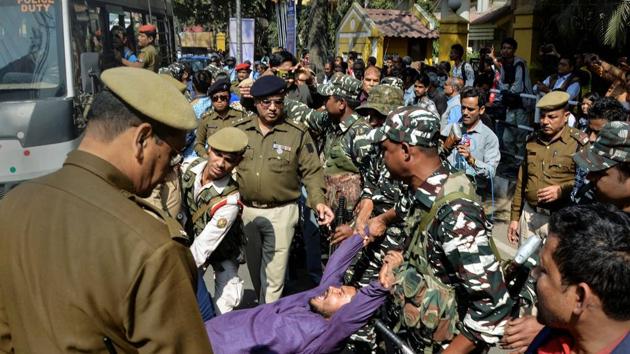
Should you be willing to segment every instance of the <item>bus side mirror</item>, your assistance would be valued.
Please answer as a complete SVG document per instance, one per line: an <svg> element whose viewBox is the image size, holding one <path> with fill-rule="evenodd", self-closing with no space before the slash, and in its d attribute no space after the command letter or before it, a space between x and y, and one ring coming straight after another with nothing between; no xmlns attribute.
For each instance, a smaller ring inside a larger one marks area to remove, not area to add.
<svg viewBox="0 0 630 354"><path fill-rule="evenodd" d="M96 93L98 84L98 77L100 77L99 59L99 53L93 52L86 52L80 54L81 82L82 92L92 94Z"/></svg>

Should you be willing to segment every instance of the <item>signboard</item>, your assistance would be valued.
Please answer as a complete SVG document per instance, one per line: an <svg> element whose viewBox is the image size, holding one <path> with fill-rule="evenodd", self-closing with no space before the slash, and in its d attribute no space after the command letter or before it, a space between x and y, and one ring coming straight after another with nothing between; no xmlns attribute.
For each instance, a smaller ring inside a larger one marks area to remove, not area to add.
<svg viewBox="0 0 630 354"><path fill-rule="evenodd" d="M241 18L241 23L242 56L242 62L248 60L253 63L254 61L254 50L255 28L255 20L251 18ZM229 31L229 49L230 55L236 57L237 55L237 23L236 18L230 18Z"/></svg>
<svg viewBox="0 0 630 354"><path fill-rule="evenodd" d="M296 17L295 0L287 0L286 5L287 6L286 15L287 19L286 24L286 49L290 52L296 55Z"/></svg>

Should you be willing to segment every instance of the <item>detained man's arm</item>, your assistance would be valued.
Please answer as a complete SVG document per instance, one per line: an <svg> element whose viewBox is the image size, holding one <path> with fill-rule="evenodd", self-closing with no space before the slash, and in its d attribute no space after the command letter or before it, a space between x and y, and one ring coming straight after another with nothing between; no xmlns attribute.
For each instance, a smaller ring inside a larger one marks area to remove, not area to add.
<svg viewBox="0 0 630 354"><path fill-rule="evenodd" d="M210 221L204 228L200 234L195 239L190 247L191 252L194 258L196 266L199 267L203 265L211 254L218 246L231 228L238 215L239 209L238 203L239 197L238 192L227 197L225 204L219 207L214 213Z"/></svg>
<svg viewBox="0 0 630 354"><path fill-rule="evenodd" d="M342 283L344 274L351 263L355 255L361 250L363 243L363 238L356 234L341 243L338 249L331 256L327 264L319 286L323 286L327 287L332 285L336 286Z"/></svg>

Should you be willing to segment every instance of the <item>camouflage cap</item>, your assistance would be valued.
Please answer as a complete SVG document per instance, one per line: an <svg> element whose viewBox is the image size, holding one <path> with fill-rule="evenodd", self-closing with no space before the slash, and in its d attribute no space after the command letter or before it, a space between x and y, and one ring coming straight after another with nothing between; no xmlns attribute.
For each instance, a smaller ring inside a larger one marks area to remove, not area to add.
<svg viewBox="0 0 630 354"><path fill-rule="evenodd" d="M401 89L387 85L376 85L371 90L366 102L362 105L358 107L355 111L363 115L367 115L369 109L373 109L385 116L389 115L392 111L400 106L403 106L403 92Z"/></svg>
<svg viewBox="0 0 630 354"><path fill-rule="evenodd" d="M623 162L630 162L630 123L617 121L607 123L600 132L596 141L589 147L575 154L573 158L577 165L583 168L594 172L604 170Z"/></svg>
<svg viewBox="0 0 630 354"><path fill-rule="evenodd" d="M339 96L345 98L357 98L360 92L362 86L362 82L350 76L339 73L336 73L331 79L328 83L324 84L318 86L317 90L320 95L325 96Z"/></svg>
<svg viewBox="0 0 630 354"><path fill-rule="evenodd" d="M380 84L383 85L387 85L398 88L404 91L404 84L402 80L402 79L395 77L386 77L381 80Z"/></svg>
<svg viewBox="0 0 630 354"><path fill-rule="evenodd" d="M383 126L373 131L373 142L381 142L388 139L398 143L405 142L411 145L429 147L438 147L440 121L434 114L427 110L419 107L401 107L390 113Z"/></svg>
<svg viewBox="0 0 630 354"><path fill-rule="evenodd" d="M205 69L211 73L213 78L216 78L218 74L222 72L225 73L227 73L223 69L213 64L209 64Z"/></svg>

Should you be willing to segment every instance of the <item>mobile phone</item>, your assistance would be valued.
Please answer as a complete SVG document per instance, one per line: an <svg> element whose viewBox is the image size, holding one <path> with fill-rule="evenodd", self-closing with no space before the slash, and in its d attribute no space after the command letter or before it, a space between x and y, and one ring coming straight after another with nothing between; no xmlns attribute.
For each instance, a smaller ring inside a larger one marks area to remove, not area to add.
<svg viewBox="0 0 630 354"><path fill-rule="evenodd" d="M281 70L277 70L275 75L285 80L293 79L294 77L294 72L292 71Z"/></svg>

